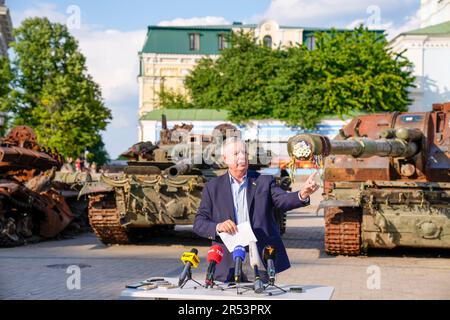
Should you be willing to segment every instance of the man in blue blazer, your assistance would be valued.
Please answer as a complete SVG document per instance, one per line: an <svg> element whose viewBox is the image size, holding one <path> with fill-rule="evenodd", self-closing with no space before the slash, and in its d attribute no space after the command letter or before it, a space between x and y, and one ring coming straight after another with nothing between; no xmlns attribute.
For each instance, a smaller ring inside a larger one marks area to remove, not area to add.
<svg viewBox="0 0 450 320"><path fill-rule="evenodd" d="M274 208L278 208L284 211L288 211L310 205L310 195L319 189L319 185L314 180L315 172L310 176L299 192L286 192L276 185L273 177L248 170L248 155L245 143L237 138L230 138L225 140L222 150L223 161L228 167L228 172L224 175L208 182L203 190L201 203L197 212L194 224L194 232L200 236L210 239L213 243L221 246L224 250L223 260L216 268L215 279L224 282L233 282L234 264L232 252L230 253L222 242L218 234L222 232L233 234L237 231L236 225L249 221L256 237L259 254L268 245L274 246L276 251L275 268L277 273L284 271L291 266L274 217ZM243 280L248 279L247 275L243 274Z"/></svg>

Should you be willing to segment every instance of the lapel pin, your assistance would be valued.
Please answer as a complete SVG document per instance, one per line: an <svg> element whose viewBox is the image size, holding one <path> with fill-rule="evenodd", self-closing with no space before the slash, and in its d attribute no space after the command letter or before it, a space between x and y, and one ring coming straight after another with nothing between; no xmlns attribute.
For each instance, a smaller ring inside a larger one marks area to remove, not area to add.
<svg viewBox="0 0 450 320"><path fill-rule="evenodd" d="M256 183L254 182L251 184L254 186L256 186Z"/></svg>

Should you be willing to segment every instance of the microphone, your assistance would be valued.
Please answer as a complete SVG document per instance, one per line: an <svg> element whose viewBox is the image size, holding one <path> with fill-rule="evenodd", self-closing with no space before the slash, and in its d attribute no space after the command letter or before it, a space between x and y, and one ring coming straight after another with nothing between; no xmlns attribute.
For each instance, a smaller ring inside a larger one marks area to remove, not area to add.
<svg viewBox="0 0 450 320"><path fill-rule="evenodd" d="M239 245L240 246L236 246L233 252L233 259L235 262L235 271L234 278L236 283L237 283L241 282L242 270L242 264L245 259L246 253L245 249L244 247Z"/></svg>
<svg viewBox="0 0 450 320"><path fill-rule="evenodd" d="M222 247L218 245L213 245L209 250L207 256L207 262L209 263L205 282L207 289L209 285L210 286L212 287L214 283L214 278L215 268L217 264L220 264L223 258L223 251Z"/></svg>
<svg viewBox="0 0 450 320"><path fill-rule="evenodd" d="M275 281L275 276L276 272L274 263L276 256L276 254L275 247L269 245L264 248L263 253L263 259L267 265L267 270L269 277L269 285L274 285Z"/></svg>
<svg viewBox="0 0 450 320"><path fill-rule="evenodd" d="M252 268L253 266L255 279L254 282L254 292L258 294L263 292L264 288L263 283L260 277L259 270L260 266L262 266L262 264L256 243L256 242L252 241L249 245L249 254L250 264Z"/></svg>
<svg viewBox="0 0 450 320"><path fill-rule="evenodd" d="M181 257L181 260L185 266L181 274L180 273L179 281L178 285L181 287L185 281L188 276L188 280L191 276L191 267L196 268L197 268L200 262L200 260L198 256L198 250L194 248L189 252L184 252Z"/></svg>

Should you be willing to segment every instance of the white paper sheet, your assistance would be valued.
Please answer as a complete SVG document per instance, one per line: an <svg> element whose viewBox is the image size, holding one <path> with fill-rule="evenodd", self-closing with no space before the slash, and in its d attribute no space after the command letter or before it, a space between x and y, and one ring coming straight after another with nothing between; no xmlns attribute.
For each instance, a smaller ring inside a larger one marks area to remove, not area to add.
<svg viewBox="0 0 450 320"><path fill-rule="evenodd" d="M218 234L227 248L229 252L233 252L235 247L239 245L244 246L244 247L249 245L251 241L258 242L252 230L251 226L249 222L247 222L237 225L238 231L234 236L224 232Z"/></svg>

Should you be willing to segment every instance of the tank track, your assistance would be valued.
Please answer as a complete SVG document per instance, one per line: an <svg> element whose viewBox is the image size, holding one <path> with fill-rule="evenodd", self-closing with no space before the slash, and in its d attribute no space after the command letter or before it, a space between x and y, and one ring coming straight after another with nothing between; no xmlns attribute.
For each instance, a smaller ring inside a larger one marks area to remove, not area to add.
<svg viewBox="0 0 450 320"><path fill-rule="evenodd" d="M131 243L129 235L124 227L120 224L120 213L115 202L114 194L110 193L106 194L97 194L89 197L89 213L88 215L90 224L96 235L104 244L127 244Z"/></svg>
<svg viewBox="0 0 450 320"><path fill-rule="evenodd" d="M4 235L0 235L0 248L12 248L14 247L21 246L26 242L22 239L17 240L19 241L14 241Z"/></svg>
<svg viewBox="0 0 450 320"><path fill-rule="evenodd" d="M325 250L327 254L334 255L361 255L361 216L359 211L353 208L344 208L334 207L332 208L327 208L325 212Z"/></svg>

